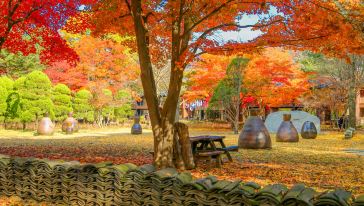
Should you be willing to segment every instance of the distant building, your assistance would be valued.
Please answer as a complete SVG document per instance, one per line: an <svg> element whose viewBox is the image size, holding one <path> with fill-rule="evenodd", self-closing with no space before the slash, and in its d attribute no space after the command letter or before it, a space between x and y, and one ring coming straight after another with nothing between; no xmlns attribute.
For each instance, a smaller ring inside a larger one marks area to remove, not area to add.
<svg viewBox="0 0 364 206"><path fill-rule="evenodd" d="M356 116L358 123L358 125L364 125L364 88L363 88L359 90L357 99L356 108Z"/></svg>

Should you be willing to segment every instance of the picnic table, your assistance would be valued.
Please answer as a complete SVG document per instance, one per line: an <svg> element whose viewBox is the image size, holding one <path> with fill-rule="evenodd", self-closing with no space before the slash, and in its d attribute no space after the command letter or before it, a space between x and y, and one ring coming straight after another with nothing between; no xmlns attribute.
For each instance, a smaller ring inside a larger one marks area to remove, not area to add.
<svg viewBox="0 0 364 206"><path fill-rule="evenodd" d="M234 146L226 147L226 146L223 140L224 140L225 136L216 136L204 135L202 136L198 136L190 137L191 147L192 145L192 151L196 160L199 159L206 159L210 161L210 163L212 159L216 159L217 167L221 167L222 162L221 157L222 154L225 154L231 163L233 161L231 156L230 151L236 151L238 150L238 146Z"/></svg>

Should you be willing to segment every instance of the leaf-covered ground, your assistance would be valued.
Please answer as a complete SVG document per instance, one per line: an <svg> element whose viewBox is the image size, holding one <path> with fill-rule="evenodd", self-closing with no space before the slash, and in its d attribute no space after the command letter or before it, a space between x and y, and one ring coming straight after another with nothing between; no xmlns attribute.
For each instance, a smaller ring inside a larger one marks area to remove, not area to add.
<svg viewBox="0 0 364 206"><path fill-rule="evenodd" d="M316 140L308 140L300 139L300 143L276 143L272 134L273 146L272 150L241 150L233 155L234 162L230 163L226 159L222 169L215 168L211 169L201 163L199 168L191 171L197 177L214 175L220 178L233 180L240 179L244 181L253 181L263 185L274 183L283 183L289 185L297 183L303 183L319 190L323 190L338 187L351 191L355 194L364 194L364 157L357 154L351 154L344 151L346 149L355 149L364 150L364 134L359 134L351 140L343 140L343 133L329 133L321 135ZM4 131L0 131L0 153L14 156L72 160L78 160L82 162L90 162L111 161L117 164L129 162L139 165L153 162L151 154L153 141L151 132L137 136L114 132L110 135L94 137L72 137L65 139L61 136L49 137L37 137L26 135L17 135L16 132L11 133L11 138L7 138ZM237 145L238 136L228 132L219 131L215 132L193 129L190 135L210 134L227 136L225 143L229 145Z"/></svg>

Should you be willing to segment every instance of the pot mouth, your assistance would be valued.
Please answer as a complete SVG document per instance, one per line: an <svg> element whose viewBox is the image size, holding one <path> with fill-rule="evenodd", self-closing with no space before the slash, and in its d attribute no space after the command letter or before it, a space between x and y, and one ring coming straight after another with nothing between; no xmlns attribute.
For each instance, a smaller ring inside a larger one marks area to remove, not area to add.
<svg viewBox="0 0 364 206"><path fill-rule="evenodd" d="M259 112L259 109L255 108L252 108L249 110L250 116L258 116Z"/></svg>
<svg viewBox="0 0 364 206"><path fill-rule="evenodd" d="M286 121L290 121L291 119L291 114L283 114L283 120Z"/></svg>

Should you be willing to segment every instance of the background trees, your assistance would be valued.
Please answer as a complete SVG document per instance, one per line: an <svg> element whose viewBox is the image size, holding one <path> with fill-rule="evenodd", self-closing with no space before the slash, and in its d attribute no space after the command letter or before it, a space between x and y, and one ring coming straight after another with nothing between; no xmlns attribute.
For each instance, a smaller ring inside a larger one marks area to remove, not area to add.
<svg viewBox="0 0 364 206"><path fill-rule="evenodd" d="M247 91L247 95L254 97L257 101L260 107L271 106L294 105L299 103L298 97L308 91L310 85L307 78L307 74L300 70L299 65L294 60L294 55L288 51L283 50L279 48L269 48L252 58L244 74L246 78L244 82L244 87Z"/></svg>
<svg viewBox="0 0 364 206"><path fill-rule="evenodd" d="M8 52L8 51L4 49L0 51L0 74L5 74L13 78L17 78L21 76L29 73L36 70L41 71L45 69L45 65L42 64L39 57L39 54L37 53L32 54L24 55L20 52L14 53Z"/></svg>
<svg viewBox="0 0 364 206"><path fill-rule="evenodd" d="M242 89L243 81L243 74L244 70L248 64L249 60L250 59L239 57L232 60L227 69L225 78L220 82L214 90L213 95L210 100L209 105L211 107L223 108L226 115L227 119L232 125L234 133L238 135L239 129L239 122L240 114L242 106L242 100L245 92L243 87Z"/></svg>
<svg viewBox="0 0 364 206"><path fill-rule="evenodd" d="M321 106L329 108L332 112L332 117L337 118L345 114L348 110L349 116L349 127L356 127L356 117L355 113L356 109L356 99L358 95L358 89L363 86L364 78L364 61L363 56L357 55L349 55L350 61L342 60L334 58L329 58L323 55L319 55L306 52L300 56L300 60L304 69L313 72L310 78L314 83L315 87L309 94L304 97L305 106L316 108Z"/></svg>

